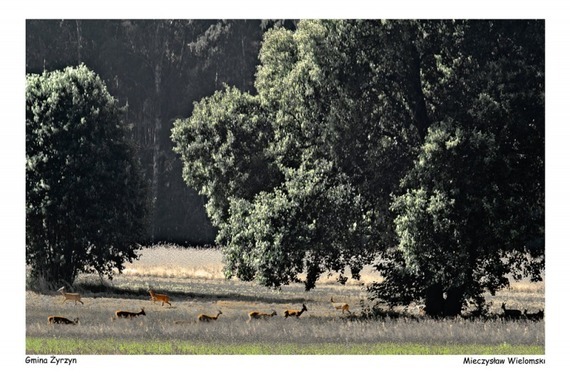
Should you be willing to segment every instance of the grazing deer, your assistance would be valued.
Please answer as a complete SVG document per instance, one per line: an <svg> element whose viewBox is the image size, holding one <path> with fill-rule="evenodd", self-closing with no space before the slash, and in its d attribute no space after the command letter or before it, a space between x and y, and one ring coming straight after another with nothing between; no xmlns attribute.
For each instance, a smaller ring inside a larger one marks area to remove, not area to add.
<svg viewBox="0 0 570 380"><path fill-rule="evenodd" d="M540 310L536 313L528 313L526 309L525 308L523 315L524 313L525 318L536 321L540 320L544 318L544 310Z"/></svg>
<svg viewBox="0 0 570 380"><path fill-rule="evenodd" d="M58 289L58 292L61 292L64 297L64 299L62 303L64 303L69 300L73 300L75 305L77 302L83 303L81 300L81 295L78 293L66 293L65 291L65 287L60 287L62 288Z"/></svg>
<svg viewBox="0 0 570 380"><path fill-rule="evenodd" d="M521 317L522 313L520 310L514 309L506 309L505 304L503 301L501 308L503 309L505 318L513 319L517 319Z"/></svg>
<svg viewBox="0 0 570 380"><path fill-rule="evenodd" d="M333 299L333 297L332 296L330 301L334 308L338 310L342 310L342 313L343 315L346 310L350 315L351 313L349 309L349 305L346 303L335 303Z"/></svg>
<svg viewBox="0 0 570 380"><path fill-rule="evenodd" d="M145 316L146 314L143 307L142 309L141 307L141 311L137 313L127 311L117 310L115 313L115 317L118 318L127 318L131 319L140 315L141 315Z"/></svg>
<svg viewBox="0 0 570 380"><path fill-rule="evenodd" d="M58 316L48 316L48 324L70 324L74 325L78 323L78 318L75 318L73 321L68 319L64 317Z"/></svg>
<svg viewBox="0 0 570 380"><path fill-rule="evenodd" d="M297 318L299 318L304 311L308 311L308 310L305 304L302 304L302 309L300 310L285 310L284 315L285 319L286 318L290 316L293 316Z"/></svg>
<svg viewBox="0 0 570 380"><path fill-rule="evenodd" d="M221 316L222 312L218 310L218 312L216 316L211 316L203 314L198 315L197 320L201 322L209 322L215 320L217 320L220 314Z"/></svg>
<svg viewBox="0 0 570 380"><path fill-rule="evenodd" d="M170 298L168 295L164 294L159 294L155 293L152 289L149 289L149 293L154 304L157 301L161 301L161 306L164 306L165 302L166 303L170 306L172 306L170 302Z"/></svg>
<svg viewBox="0 0 570 380"><path fill-rule="evenodd" d="M277 315L276 311L274 310L273 309L271 314L254 311L251 312L247 315L249 315L249 319L248 322L249 322L254 319L268 319L276 315Z"/></svg>

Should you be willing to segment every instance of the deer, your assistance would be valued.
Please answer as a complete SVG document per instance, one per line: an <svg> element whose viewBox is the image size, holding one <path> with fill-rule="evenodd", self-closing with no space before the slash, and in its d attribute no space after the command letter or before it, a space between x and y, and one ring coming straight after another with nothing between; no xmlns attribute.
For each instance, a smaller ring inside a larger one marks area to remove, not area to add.
<svg viewBox="0 0 570 380"><path fill-rule="evenodd" d="M76 325L78 322L78 318L75 318L73 321L67 318L59 316L48 316L47 321L48 319L48 324L69 324Z"/></svg>
<svg viewBox="0 0 570 380"><path fill-rule="evenodd" d="M284 313L284 317L286 318L290 316L295 316L293 317L299 318L304 311L308 311L308 310L305 304L302 304L302 309L300 310L285 310Z"/></svg>
<svg viewBox="0 0 570 380"><path fill-rule="evenodd" d="M58 289L58 292L61 292L64 297L64 299L62 303L64 303L69 300L73 300L75 305L77 302L79 302L82 304L84 304L82 300L81 299L81 295L78 293L69 293L65 292L65 287L60 287L62 288Z"/></svg>
<svg viewBox="0 0 570 380"><path fill-rule="evenodd" d="M520 310L514 309L506 309L505 304L503 301L501 308L503 309L505 318L513 319L517 319L521 317L522 313Z"/></svg>
<svg viewBox="0 0 570 380"><path fill-rule="evenodd" d="M151 297L151 302L152 300L154 304L157 301L161 301L161 306L164 306L165 302L166 303L170 306L172 306L170 302L170 298L168 295L164 294L159 294L155 293L152 289L149 289L149 293Z"/></svg>
<svg viewBox="0 0 570 380"><path fill-rule="evenodd" d="M536 313L528 313L526 309L525 309L523 314L525 318L536 321L540 320L544 318L544 310L540 310Z"/></svg>
<svg viewBox="0 0 570 380"><path fill-rule="evenodd" d="M146 316L146 314L143 307L142 309L141 307L141 311L137 313L133 312L118 310L115 313L115 317L118 318L127 318L131 319L140 315Z"/></svg>
<svg viewBox="0 0 570 380"><path fill-rule="evenodd" d="M277 315L276 311L274 310L273 309L271 314L261 312L253 311L248 314L249 315L249 319L248 322L249 322L254 319L261 319L265 320Z"/></svg>
<svg viewBox="0 0 570 380"><path fill-rule="evenodd" d="M218 319L219 315L223 314L222 313L219 309L218 312L216 316L211 316L204 314L202 314L198 315L197 320L200 322L208 322L213 321Z"/></svg>
<svg viewBox="0 0 570 380"><path fill-rule="evenodd" d="M425 312L426 307L427 306L423 304L418 306L417 305L418 313L421 316L425 316L426 314L426 310Z"/></svg>
<svg viewBox="0 0 570 380"><path fill-rule="evenodd" d="M334 308L338 310L342 310L342 314L344 314L345 311L351 314L350 310L349 309L349 305L346 303L335 303L332 296L330 301Z"/></svg>

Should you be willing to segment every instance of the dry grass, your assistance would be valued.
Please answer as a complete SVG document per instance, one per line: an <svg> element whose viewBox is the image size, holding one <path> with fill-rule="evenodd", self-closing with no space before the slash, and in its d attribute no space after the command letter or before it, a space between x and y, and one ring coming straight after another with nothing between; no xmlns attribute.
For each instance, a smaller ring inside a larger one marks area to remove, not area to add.
<svg viewBox="0 0 570 380"><path fill-rule="evenodd" d="M122 275L127 276L177 278L182 278L203 279L210 280L215 279L219 280L224 279L223 270L222 254L220 250L215 248L183 248L171 245L158 245L156 246L144 248L139 251L140 259L133 263L127 264ZM360 286L381 280L381 276L370 266L366 266L361 272L361 276L360 280L349 279L346 284ZM330 276L325 276L318 280L318 284L336 284L337 273ZM303 274L299 278L303 280Z"/></svg>
<svg viewBox="0 0 570 380"><path fill-rule="evenodd" d="M337 313L324 301L306 301L309 310L298 319L292 318L285 319L282 315L283 310L300 305L278 300L271 302L261 302L225 299L216 301L212 300L180 299L170 307L161 307L143 299L92 298L85 306L59 305L57 296L41 295L28 292L27 335L31 337L53 337L87 339L103 339L108 338L137 340L174 339L217 344L270 343L300 343L304 344L325 343L355 344L392 342L399 343L438 344L485 344L544 345L544 323L524 321L511 322L501 320L481 321L470 321L459 318L450 320L439 320L407 318L376 320L352 320ZM79 318L79 326L50 326L45 319L48 314L62 315L71 318ZM115 309L138 311L143 306L147 315L130 320L112 320ZM247 311L258 310L268 312L273 309L279 314L269 320L248 322ZM196 318L200 313L215 314L218 309L224 312L217 321L209 323L196 322Z"/></svg>
<svg viewBox="0 0 570 380"><path fill-rule="evenodd" d="M177 339L217 344L268 343L306 343L369 344L386 342L432 344L485 344L544 345L544 322L494 320L490 321L469 321L459 318L451 320L434 320L411 317L407 318L376 320L353 319L337 310L329 303L332 295L336 302L347 302L357 317L371 306L362 283L374 280L372 271L359 282L350 282L342 287L329 279L321 280L313 291L305 292L302 284L287 285L278 290L269 289L252 283L223 279L221 253L214 249L185 249L169 246L160 246L141 250L141 260L127 266L127 270L106 284L109 288L90 286L101 281L95 276L83 276L78 280L85 305L61 304L62 297L59 293L41 294L28 291L26 295L26 333L28 337L52 337L78 339ZM528 309L530 313L544 308L544 284L521 283L515 284L509 289L489 298L493 303L492 311L499 314L502 301L510 308ZM79 326L48 326L47 315L59 315L80 320ZM147 315L131 320L112 320L114 311L119 309L137 312L143 306ZM147 290L150 287L171 297L172 307L151 303ZM278 315L266 321L247 323L249 311L269 312L274 309ZM283 318L284 309L299 308L304 302L309 310L298 319ZM206 324L196 322L196 317L201 313L216 315L217 309L223 312L218 321Z"/></svg>
<svg viewBox="0 0 570 380"><path fill-rule="evenodd" d="M208 279L224 279L223 270L222 255L219 250L212 248L182 248L170 245L159 245L148 248L144 248L139 251L140 259L133 263L127 264L123 274L125 276L181 278Z"/></svg>

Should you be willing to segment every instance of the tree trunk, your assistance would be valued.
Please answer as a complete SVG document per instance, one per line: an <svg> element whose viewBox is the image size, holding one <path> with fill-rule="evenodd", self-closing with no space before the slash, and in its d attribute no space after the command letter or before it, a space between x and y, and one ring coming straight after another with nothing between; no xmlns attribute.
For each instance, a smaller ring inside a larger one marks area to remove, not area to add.
<svg viewBox="0 0 570 380"><path fill-rule="evenodd" d="M437 317L442 316L444 306L443 289L442 285L438 284L433 284L426 289L426 294L425 299L426 303L425 312L428 316Z"/></svg>
<svg viewBox="0 0 570 380"><path fill-rule="evenodd" d="M82 48L82 31L81 22L80 20L76 20L76 27L77 47L77 63L79 66L82 62L81 50Z"/></svg>
<svg viewBox="0 0 570 380"><path fill-rule="evenodd" d="M444 316L452 316L452 317L460 315L463 304L464 292L461 287L452 287L447 291L446 296L444 308L443 312Z"/></svg>
<svg viewBox="0 0 570 380"><path fill-rule="evenodd" d="M162 60L160 57L154 67L155 97L154 113L155 112L153 135L153 167L152 174L151 197L151 238L153 242L156 236L157 224L157 214L156 212L159 189L161 154L161 142L160 140L162 128L161 111L160 101L161 103L161 90L162 68Z"/></svg>
<svg viewBox="0 0 570 380"><path fill-rule="evenodd" d="M425 310L426 314L432 317L451 317L460 315L463 304L464 292L462 287L453 287L445 291L441 284L433 284L426 289L425 296L426 305Z"/></svg>
<svg viewBox="0 0 570 380"><path fill-rule="evenodd" d="M411 55L411 69L412 75L411 82L410 97L413 114L413 119L417 129L420 138L422 142L425 140L430 123L425 102L425 98L422 87L421 74L421 62L419 53L413 43L410 49Z"/></svg>

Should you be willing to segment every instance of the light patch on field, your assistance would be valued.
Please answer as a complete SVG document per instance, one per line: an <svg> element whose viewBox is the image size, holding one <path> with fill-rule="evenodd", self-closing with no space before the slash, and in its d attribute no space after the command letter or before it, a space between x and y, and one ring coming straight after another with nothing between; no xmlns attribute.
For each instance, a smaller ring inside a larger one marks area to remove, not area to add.
<svg viewBox="0 0 570 380"><path fill-rule="evenodd" d="M545 289L545 284L546 283L542 282L519 281L521 282L512 282L510 286L510 292L531 293L544 293Z"/></svg>
<svg viewBox="0 0 570 380"><path fill-rule="evenodd" d="M165 245L158 245L152 247L144 248L138 251L139 260L126 265L122 275L128 276L176 278L185 278L204 279L211 280L224 278L223 271L222 255L219 250L211 248L182 248L177 246Z"/></svg>
<svg viewBox="0 0 570 380"><path fill-rule="evenodd" d="M221 250L214 248L186 248L170 245L158 245L150 247L146 247L138 251L140 257L137 261L127 264L123 272L125 276L153 277L220 280L225 278L223 272L224 265ZM345 273L349 278L346 284L359 286L366 285L383 280L372 266L365 266L361 271L359 280L351 279L348 267ZM338 273L324 273L316 284L337 284ZM305 274L299 274L299 280L304 281Z"/></svg>

